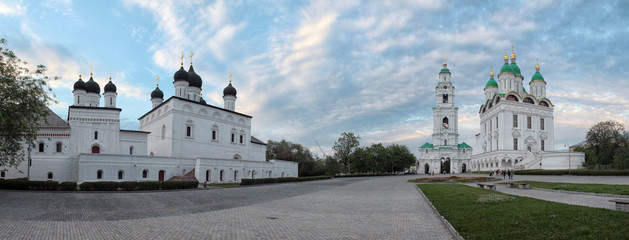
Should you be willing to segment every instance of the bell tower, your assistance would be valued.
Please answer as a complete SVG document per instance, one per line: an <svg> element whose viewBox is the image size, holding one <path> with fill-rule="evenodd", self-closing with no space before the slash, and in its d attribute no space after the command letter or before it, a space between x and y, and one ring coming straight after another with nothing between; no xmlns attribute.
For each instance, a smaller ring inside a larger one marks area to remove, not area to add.
<svg viewBox="0 0 629 240"><path fill-rule="evenodd" d="M439 74L439 81L435 89L436 97L436 107L433 108L433 144L436 146L457 146L458 142L458 109L454 104L455 97L454 92L455 89L450 80L451 74L444 57L443 67Z"/></svg>

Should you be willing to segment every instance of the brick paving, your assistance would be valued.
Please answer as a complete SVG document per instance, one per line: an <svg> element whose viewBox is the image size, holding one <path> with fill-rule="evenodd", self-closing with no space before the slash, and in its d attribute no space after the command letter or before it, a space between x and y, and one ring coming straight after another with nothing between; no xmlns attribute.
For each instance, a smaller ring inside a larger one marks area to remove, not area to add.
<svg viewBox="0 0 629 240"><path fill-rule="evenodd" d="M163 192L81 193L15 191L0 190L0 238L5 239L219 239L453 239L452 235L431 207L419 194L414 184L406 182L408 176L391 177L350 178L226 189L175 191Z"/></svg>

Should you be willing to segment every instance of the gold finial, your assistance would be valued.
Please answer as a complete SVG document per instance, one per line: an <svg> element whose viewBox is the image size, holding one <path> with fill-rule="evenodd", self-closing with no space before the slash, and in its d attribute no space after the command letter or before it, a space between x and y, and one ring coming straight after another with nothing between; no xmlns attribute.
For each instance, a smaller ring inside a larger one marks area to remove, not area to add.
<svg viewBox="0 0 629 240"><path fill-rule="evenodd" d="M231 79L232 75L233 75L231 70L230 69L229 80L230 85L231 83Z"/></svg>
<svg viewBox="0 0 629 240"><path fill-rule="evenodd" d="M494 65L490 66L490 77L493 78L494 77L493 66Z"/></svg>
<svg viewBox="0 0 629 240"><path fill-rule="evenodd" d="M80 73L79 76L80 80L82 77L82 75Z"/></svg>
<svg viewBox="0 0 629 240"><path fill-rule="evenodd" d="M507 51L507 49L505 49L505 54L504 59L507 60L508 60Z"/></svg>
<svg viewBox="0 0 629 240"><path fill-rule="evenodd" d="M512 44L512 50L511 59L515 59L516 57L514 51L514 47Z"/></svg>
<svg viewBox="0 0 629 240"><path fill-rule="evenodd" d="M447 66L446 59L446 55L444 54L443 58L444 60L443 64L442 64L445 69Z"/></svg>
<svg viewBox="0 0 629 240"><path fill-rule="evenodd" d="M112 79L111 74L109 77L109 80L111 83Z"/></svg>
<svg viewBox="0 0 629 240"><path fill-rule="evenodd" d="M159 82L160 76L159 78L159 74L157 74L156 83L157 88L159 85L158 80Z"/></svg>
<svg viewBox="0 0 629 240"><path fill-rule="evenodd" d="M190 65L192 65L192 60L194 53L194 52L191 48L190 61Z"/></svg>
<svg viewBox="0 0 629 240"><path fill-rule="evenodd" d="M183 68L183 64L184 52L182 51L180 59L181 61L181 65Z"/></svg>
<svg viewBox="0 0 629 240"><path fill-rule="evenodd" d="M90 64L90 77L92 77L93 73L93 64Z"/></svg>
<svg viewBox="0 0 629 240"><path fill-rule="evenodd" d="M539 63L537 58L536 60L536 66L535 67L537 72L539 72L540 68Z"/></svg>

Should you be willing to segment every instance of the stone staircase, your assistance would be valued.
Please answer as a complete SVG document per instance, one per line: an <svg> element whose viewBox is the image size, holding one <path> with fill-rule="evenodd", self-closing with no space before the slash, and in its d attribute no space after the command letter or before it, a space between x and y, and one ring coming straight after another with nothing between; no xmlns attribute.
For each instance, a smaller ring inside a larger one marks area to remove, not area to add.
<svg viewBox="0 0 629 240"><path fill-rule="evenodd" d="M195 176L195 169L193 169L193 170L189 172L183 176L174 176L167 181L194 181L198 182L198 181Z"/></svg>

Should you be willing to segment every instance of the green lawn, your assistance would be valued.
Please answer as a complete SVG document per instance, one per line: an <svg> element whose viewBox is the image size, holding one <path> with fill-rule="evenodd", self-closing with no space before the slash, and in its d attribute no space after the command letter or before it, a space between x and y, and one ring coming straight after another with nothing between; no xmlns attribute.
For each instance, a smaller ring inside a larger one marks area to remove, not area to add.
<svg viewBox="0 0 629 240"><path fill-rule="evenodd" d="M536 188L540 188L549 189L570 191L581 192L602 193L613 194L625 195L629 195L629 185L621 185L599 184L589 184L567 183L546 182L526 181L516 181L516 183L529 183L531 187Z"/></svg>
<svg viewBox="0 0 629 240"><path fill-rule="evenodd" d="M417 186L421 189L439 211L465 239L609 239L629 239L629 212L622 212L610 210L570 205L517 196L456 184L418 184Z"/></svg>

